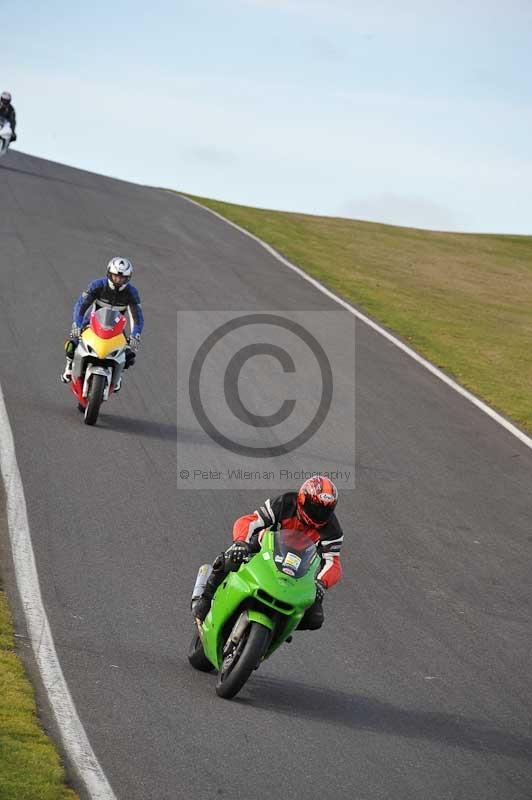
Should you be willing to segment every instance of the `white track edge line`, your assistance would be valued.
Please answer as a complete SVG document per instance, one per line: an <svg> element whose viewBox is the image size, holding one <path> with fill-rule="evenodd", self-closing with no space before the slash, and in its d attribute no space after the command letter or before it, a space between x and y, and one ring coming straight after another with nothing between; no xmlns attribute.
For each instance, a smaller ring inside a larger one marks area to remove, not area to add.
<svg viewBox="0 0 532 800"><path fill-rule="evenodd" d="M54 644L40 589L38 576L27 516L26 502L21 478L17 462L13 436L2 390L0 385L0 468L6 490L8 527L18 592L22 603L29 635L41 678L56 720L64 747L74 767L85 786L90 797L94 800L117 800L92 749L76 710L62 671Z"/></svg>
<svg viewBox="0 0 532 800"><path fill-rule="evenodd" d="M399 339L344 300L285 258L271 246L256 236L217 212L186 196L178 193L179 197L213 215L258 243L278 260L320 291L388 340L422 366L498 423L529 448L532 449L532 439L503 416L459 384L430 362L404 343Z"/></svg>

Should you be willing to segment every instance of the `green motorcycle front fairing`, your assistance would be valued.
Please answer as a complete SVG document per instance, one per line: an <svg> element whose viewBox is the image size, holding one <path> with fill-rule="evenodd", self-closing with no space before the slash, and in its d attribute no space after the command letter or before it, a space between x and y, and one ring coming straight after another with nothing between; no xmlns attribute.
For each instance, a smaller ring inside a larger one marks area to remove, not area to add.
<svg viewBox="0 0 532 800"><path fill-rule="evenodd" d="M233 626L242 612L246 612L249 622L258 622L271 631L271 639L264 658L269 657L274 650L281 645L297 626L308 608L314 603L316 591L315 578L320 565L320 560L314 543L304 534L298 531L284 530L275 532L268 529L263 537L260 551L235 572L230 572L215 593L210 610L201 628L201 635L205 655L216 669L220 669L223 659L223 648Z"/></svg>

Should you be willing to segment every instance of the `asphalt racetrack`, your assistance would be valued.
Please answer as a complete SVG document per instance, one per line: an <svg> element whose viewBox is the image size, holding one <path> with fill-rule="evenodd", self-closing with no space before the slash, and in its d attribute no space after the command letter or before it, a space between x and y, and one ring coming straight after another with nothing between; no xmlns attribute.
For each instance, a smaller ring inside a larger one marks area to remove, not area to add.
<svg viewBox="0 0 532 800"><path fill-rule="evenodd" d="M337 306L246 236L177 195L113 180L12 152L0 163L0 378L13 430L44 603L64 675L93 749L119 800L210 800L216 798L307 800L529 800L532 796L532 501L532 451L365 324L356 323L356 488L343 490L337 513L345 531L344 579L325 600L326 622L321 632L300 632L257 671L233 702L215 697L213 676L192 671L185 656L192 631L188 603L198 564L210 560L228 543L234 518L253 509L274 491L242 487L186 489L178 481L178 465L224 461L219 444L178 422L177 399L187 388L178 375L176 312L298 312L339 311ZM114 254L132 258L147 322L136 367L126 373L122 393L105 405L96 428L85 427L70 392L58 380L73 301ZM339 423L317 433L316 452L334 448L348 465L351 430ZM7 557L5 570L21 636L24 632ZM338 338L331 346L341 360L353 345ZM260 402L260 389L250 380L248 400ZM276 489L297 489L296 482Z"/></svg>

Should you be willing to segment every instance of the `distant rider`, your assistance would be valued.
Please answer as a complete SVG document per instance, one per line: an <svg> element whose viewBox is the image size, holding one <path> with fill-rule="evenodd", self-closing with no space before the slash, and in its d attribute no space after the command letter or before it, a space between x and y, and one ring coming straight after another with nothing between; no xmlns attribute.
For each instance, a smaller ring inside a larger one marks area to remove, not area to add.
<svg viewBox="0 0 532 800"><path fill-rule="evenodd" d="M307 610L297 629L315 630L322 626L324 619L322 602L325 592L342 578L342 569L340 561L340 552L343 540L343 533L334 511L337 504L338 494L336 487L328 478L316 475L305 481L298 492L286 492L272 501L268 500L257 510L236 520L233 529L233 544L215 559L212 572L207 582L203 595L193 605L193 615L202 622L208 614L215 591L230 571L238 569L244 560L259 550L263 533L266 528L296 530L305 532L316 544L321 560L321 566L316 579L316 600Z"/></svg>
<svg viewBox="0 0 532 800"><path fill-rule="evenodd" d="M140 342L140 337L144 324L144 319L139 294L137 290L130 282L133 272L133 265L128 259L121 257L114 257L108 264L106 277L91 282L88 287L81 295L74 306L72 327L70 336L65 345L65 350L67 354L65 369L61 376L61 380L66 384L72 380L72 363L75 351L82 331L89 323L91 305L95 308L111 307L122 312L129 311L131 332L129 338L129 348L126 354L126 369L133 365ZM121 381L113 391L119 391Z"/></svg>
<svg viewBox="0 0 532 800"><path fill-rule="evenodd" d="M11 93L4 90L0 96L0 116L8 120L11 126L12 132L11 142L16 141L17 137L15 132L16 124L16 113L11 101L12 101Z"/></svg>

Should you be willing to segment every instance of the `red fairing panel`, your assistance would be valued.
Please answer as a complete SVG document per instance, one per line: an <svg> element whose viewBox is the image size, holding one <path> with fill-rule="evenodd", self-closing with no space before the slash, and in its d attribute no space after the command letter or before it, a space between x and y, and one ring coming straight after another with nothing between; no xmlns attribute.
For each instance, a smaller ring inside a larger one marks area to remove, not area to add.
<svg viewBox="0 0 532 800"><path fill-rule="evenodd" d="M87 399L82 397L83 386L83 382L81 378L78 378L71 381L70 386L72 392L77 399L79 403L86 407L87 403Z"/></svg>
<svg viewBox="0 0 532 800"><path fill-rule="evenodd" d="M90 327L99 338L106 339L110 339L117 336L123 332L127 322L125 316L120 314L117 323L111 328L106 328L102 327L95 312L93 311L90 318Z"/></svg>

